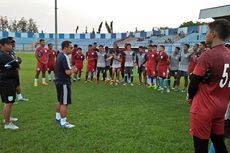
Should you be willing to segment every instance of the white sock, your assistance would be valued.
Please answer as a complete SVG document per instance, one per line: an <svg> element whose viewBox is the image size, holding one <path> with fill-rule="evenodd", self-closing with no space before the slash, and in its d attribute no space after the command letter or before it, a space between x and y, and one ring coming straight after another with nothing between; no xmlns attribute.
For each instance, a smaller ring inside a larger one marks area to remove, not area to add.
<svg viewBox="0 0 230 153"><path fill-rule="evenodd" d="M153 81L153 84L156 85L156 79L154 77Z"/></svg>
<svg viewBox="0 0 230 153"><path fill-rule="evenodd" d="M51 74L48 74L48 79L51 80Z"/></svg>
<svg viewBox="0 0 230 153"><path fill-rule="evenodd" d="M19 94L17 94L17 98L20 99L22 99L23 98L21 93Z"/></svg>
<svg viewBox="0 0 230 153"><path fill-rule="evenodd" d="M58 112L56 112L56 119L59 120L61 119L60 113Z"/></svg>
<svg viewBox="0 0 230 153"><path fill-rule="evenodd" d="M60 121L61 125L64 125L66 122L67 118L65 117L66 118L61 118L61 123Z"/></svg>
<svg viewBox="0 0 230 153"><path fill-rule="evenodd" d="M37 83L38 81L39 80L35 78L34 83Z"/></svg>
<svg viewBox="0 0 230 153"><path fill-rule="evenodd" d="M151 82L151 78L149 77L147 77L147 83L151 86L152 85Z"/></svg>
<svg viewBox="0 0 230 153"><path fill-rule="evenodd" d="M42 82L45 83L46 82L46 78L42 78Z"/></svg>

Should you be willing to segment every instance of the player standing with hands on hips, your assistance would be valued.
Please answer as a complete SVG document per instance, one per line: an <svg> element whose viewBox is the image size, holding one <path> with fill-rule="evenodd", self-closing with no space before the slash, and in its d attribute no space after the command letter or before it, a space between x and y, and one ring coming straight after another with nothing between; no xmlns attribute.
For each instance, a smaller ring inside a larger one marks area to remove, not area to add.
<svg viewBox="0 0 230 153"><path fill-rule="evenodd" d="M230 53L228 49L224 46L224 41L230 37L230 22L224 19L218 19L208 25L208 30L206 34L206 42L210 49L202 54L199 58L196 66L191 76L191 81L189 87L189 91L187 101L191 105L190 114L190 133L193 137L195 153L208 153L208 143L210 138L213 143L216 153L226 153L228 152L224 143L224 118L230 96Z"/></svg>

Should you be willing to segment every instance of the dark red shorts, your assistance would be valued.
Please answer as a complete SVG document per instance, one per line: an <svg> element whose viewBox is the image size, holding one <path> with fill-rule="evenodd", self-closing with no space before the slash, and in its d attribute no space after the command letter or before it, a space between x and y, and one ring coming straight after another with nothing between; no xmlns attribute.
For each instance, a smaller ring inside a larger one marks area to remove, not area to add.
<svg viewBox="0 0 230 153"><path fill-rule="evenodd" d="M46 71L47 69L47 65L45 64L43 64L39 62L37 62L37 65L36 70L39 71Z"/></svg>
<svg viewBox="0 0 230 153"><path fill-rule="evenodd" d="M158 76L164 78L166 78L167 74L167 67L158 67Z"/></svg>
<svg viewBox="0 0 230 153"><path fill-rule="evenodd" d="M77 71L82 72L83 67L82 63L81 65L78 64L74 66L77 68Z"/></svg>
<svg viewBox="0 0 230 153"><path fill-rule="evenodd" d="M87 73L90 72L94 72L95 70L95 65L87 65L86 73L87 71Z"/></svg>
<svg viewBox="0 0 230 153"><path fill-rule="evenodd" d="M156 76L156 72L154 68L155 67L147 67L147 76L154 77Z"/></svg>
<svg viewBox="0 0 230 153"><path fill-rule="evenodd" d="M53 63L48 63L47 66L47 70L50 71L54 71L55 69L55 64Z"/></svg>
<svg viewBox="0 0 230 153"><path fill-rule="evenodd" d="M201 139L209 139L211 134L222 135L224 135L224 116L222 117L214 117L211 115L203 115L195 113L190 113L190 135L195 136Z"/></svg>

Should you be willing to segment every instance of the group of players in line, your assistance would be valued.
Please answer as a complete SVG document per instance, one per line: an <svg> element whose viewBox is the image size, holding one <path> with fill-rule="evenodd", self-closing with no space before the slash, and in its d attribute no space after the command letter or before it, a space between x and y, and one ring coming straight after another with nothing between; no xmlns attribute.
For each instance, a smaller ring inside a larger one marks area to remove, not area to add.
<svg viewBox="0 0 230 153"><path fill-rule="evenodd" d="M165 81L166 91L170 92L171 77L175 78L172 86L172 90L179 91L181 77L184 77L184 86L181 92L186 92L188 84L188 77L194 70L197 60L201 54L207 50L205 42L200 42L200 44L194 44L190 50L190 44L184 44L182 49L176 46L173 53L170 57L165 51L165 45L149 45L146 53L146 48L142 46L139 47L137 52L133 51L130 44L125 44L124 48L120 49L116 43L115 43L111 49L100 45L97 48L97 43L88 46L88 50L84 55L82 49L75 44L70 58L71 64L74 72L73 81L80 81L83 68L84 60L88 61L87 62L85 80L85 82L90 82L95 81L98 85L100 78L100 74L102 74L102 79L104 84L109 83L110 85L123 83L123 85L129 84L133 87L133 71L136 66L140 85L144 84L149 88L153 88L163 92L164 88L164 83ZM42 85L48 85L45 80L45 74L48 70L48 80L51 81L51 71L55 72L55 63L56 57L59 52L54 51L52 44L48 44L48 49L44 48L46 43L44 39L40 39L40 46L35 51L35 56L37 60L37 65L34 86L38 86L38 78L41 71L42 73Z"/></svg>

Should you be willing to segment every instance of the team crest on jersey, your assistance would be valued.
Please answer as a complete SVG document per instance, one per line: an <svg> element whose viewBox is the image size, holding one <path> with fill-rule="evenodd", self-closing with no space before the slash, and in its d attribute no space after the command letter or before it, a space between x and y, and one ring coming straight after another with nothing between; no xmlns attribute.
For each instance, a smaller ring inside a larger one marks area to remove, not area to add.
<svg viewBox="0 0 230 153"><path fill-rule="evenodd" d="M38 57L41 57L42 55L42 51L38 51Z"/></svg>
<svg viewBox="0 0 230 153"><path fill-rule="evenodd" d="M8 96L8 100L9 102L13 101L13 96Z"/></svg>

